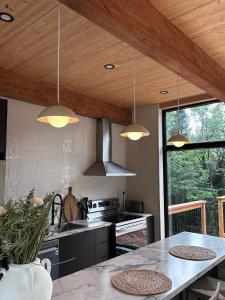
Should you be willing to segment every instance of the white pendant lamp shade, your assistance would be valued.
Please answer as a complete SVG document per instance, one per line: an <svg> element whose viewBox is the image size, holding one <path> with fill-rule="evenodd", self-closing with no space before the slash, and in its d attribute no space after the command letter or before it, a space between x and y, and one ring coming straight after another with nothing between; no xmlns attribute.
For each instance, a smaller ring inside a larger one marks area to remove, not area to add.
<svg viewBox="0 0 225 300"><path fill-rule="evenodd" d="M139 124L134 123L125 127L123 131L122 131L120 135L124 137L127 137L132 140L138 140L143 137L145 137L149 135L149 131L143 126Z"/></svg>
<svg viewBox="0 0 225 300"><path fill-rule="evenodd" d="M136 69L135 52L135 48L134 50L133 69L133 95L134 102L133 113L133 122L124 128L122 132L119 134L123 137L126 137L130 139L135 141L140 139L143 137L149 136L150 133L149 132L143 125L139 124L136 123Z"/></svg>
<svg viewBox="0 0 225 300"><path fill-rule="evenodd" d="M174 145L176 147L182 147L184 145L189 143L189 141L184 135L180 134L177 134L173 136L168 140L167 144L172 145Z"/></svg>
<svg viewBox="0 0 225 300"><path fill-rule="evenodd" d="M57 104L46 108L41 112L37 118L37 121L47 123L53 126L53 127L60 128L64 127L68 124L75 123L79 121L79 119L75 113L69 108L60 104L60 100L59 81L60 75L59 77L60 49L60 8L59 6L58 17L58 43L57 64Z"/></svg>
<svg viewBox="0 0 225 300"><path fill-rule="evenodd" d="M67 107L59 104L58 104L46 108L40 113L37 119L38 121L51 124L53 127L60 128L66 126L66 125L71 123L75 123L79 121L79 119L73 111Z"/></svg>
<svg viewBox="0 0 225 300"><path fill-rule="evenodd" d="M181 124L180 115L179 104L180 100L179 85L179 77L177 74L177 91L178 109L177 111L178 115L178 126L179 126L178 130L178 134L173 135L167 142L168 145L172 145L179 148L185 145L185 144L189 144L189 142L188 138L181 133Z"/></svg>

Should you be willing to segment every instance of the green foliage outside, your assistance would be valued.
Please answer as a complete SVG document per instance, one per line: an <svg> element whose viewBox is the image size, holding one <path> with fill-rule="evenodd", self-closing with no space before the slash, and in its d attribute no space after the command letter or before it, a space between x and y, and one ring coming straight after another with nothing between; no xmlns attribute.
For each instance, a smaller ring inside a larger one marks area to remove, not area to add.
<svg viewBox="0 0 225 300"><path fill-rule="evenodd" d="M169 205L200 200L207 200L207 233L214 235L218 235L218 214L216 197L225 195L225 148L198 149L192 150L183 150L183 152L181 147L179 151L172 151L167 153L168 169L168 197ZM213 141L225 141L225 105L222 103L213 103L213 104L184 109L181 109L180 112L175 111L167 112L166 120L167 124L167 139L174 134L176 134L178 129L178 113L180 113L181 127L182 131L189 139L191 143ZM174 223L170 228L171 234L185 230L199 232L200 215L197 211L192 211L192 218L188 212L189 218L182 212L182 216L174 216L169 219Z"/></svg>

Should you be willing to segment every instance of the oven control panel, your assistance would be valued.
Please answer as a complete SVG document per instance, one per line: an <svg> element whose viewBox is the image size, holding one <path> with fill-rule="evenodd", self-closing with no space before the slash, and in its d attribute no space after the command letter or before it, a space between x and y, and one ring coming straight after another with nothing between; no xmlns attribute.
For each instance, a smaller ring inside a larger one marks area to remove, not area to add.
<svg viewBox="0 0 225 300"><path fill-rule="evenodd" d="M94 200L88 200L87 207L88 205L88 213L98 212L100 211L109 210L117 208L119 208L119 199L117 198L112 198L112 199Z"/></svg>

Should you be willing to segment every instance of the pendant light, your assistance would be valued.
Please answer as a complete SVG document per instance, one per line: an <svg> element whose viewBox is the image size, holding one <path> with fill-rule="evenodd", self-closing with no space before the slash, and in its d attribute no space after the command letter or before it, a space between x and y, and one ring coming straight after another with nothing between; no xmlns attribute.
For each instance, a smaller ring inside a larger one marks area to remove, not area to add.
<svg viewBox="0 0 225 300"><path fill-rule="evenodd" d="M60 98L59 83L60 75L59 77L60 67L60 8L59 6L58 13L58 35L57 56L57 104L46 108L41 112L37 118L38 121L41 122L48 123L54 127L59 128L65 127L67 124L71 123L75 123L79 121L79 119L73 111L69 108L60 104Z"/></svg>
<svg viewBox="0 0 225 300"><path fill-rule="evenodd" d="M177 112L178 114L178 134L174 135L168 140L167 144L172 145L174 145L176 147L182 147L184 145L189 143L189 141L186 136L185 137L182 133L181 127L180 112L180 98L179 81L179 77L177 74L177 90L178 108Z"/></svg>
<svg viewBox="0 0 225 300"><path fill-rule="evenodd" d="M132 124L129 125L124 128L120 135L124 137L127 137L132 140L138 140L143 137L149 136L150 133L149 132L143 125L139 124L136 123L136 63L135 50L134 48L133 59L133 102L134 100L133 106L134 104L133 111L133 119Z"/></svg>

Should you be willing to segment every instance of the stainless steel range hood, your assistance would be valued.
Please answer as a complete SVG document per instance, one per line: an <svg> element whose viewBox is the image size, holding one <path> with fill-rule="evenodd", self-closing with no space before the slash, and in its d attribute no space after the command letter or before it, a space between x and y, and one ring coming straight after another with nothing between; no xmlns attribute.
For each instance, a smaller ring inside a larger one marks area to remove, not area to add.
<svg viewBox="0 0 225 300"><path fill-rule="evenodd" d="M97 119L96 122L96 162L83 174L90 176L135 176L136 174L125 168L117 164L112 161L112 145L111 126L111 122L106 119Z"/></svg>

